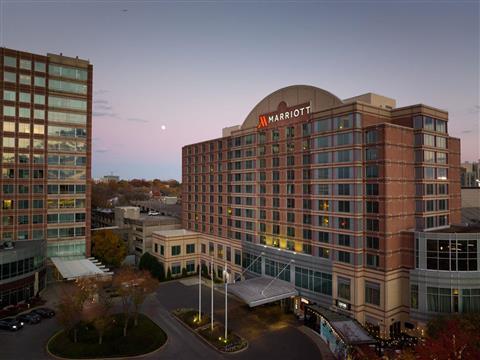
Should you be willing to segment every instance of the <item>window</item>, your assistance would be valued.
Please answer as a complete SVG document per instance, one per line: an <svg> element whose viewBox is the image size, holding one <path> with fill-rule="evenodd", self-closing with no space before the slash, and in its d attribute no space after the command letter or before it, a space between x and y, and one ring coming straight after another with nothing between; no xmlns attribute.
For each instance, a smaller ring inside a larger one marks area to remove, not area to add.
<svg viewBox="0 0 480 360"><path fill-rule="evenodd" d="M330 249L322 247L319 247L318 252L319 257L326 259L329 259L330 255Z"/></svg>
<svg viewBox="0 0 480 360"><path fill-rule="evenodd" d="M318 232L318 240L323 243L329 243L329 233L327 232Z"/></svg>
<svg viewBox="0 0 480 360"><path fill-rule="evenodd" d="M369 304L380 306L380 285L376 283L366 282L365 285L365 302Z"/></svg>
<svg viewBox="0 0 480 360"><path fill-rule="evenodd" d="M195 253L195 244L187 244L186 247L186 253L188 254Z"/></svg>
<svg viewBox="0 0 480 360"><path fill-rule="evenodd" d="M379 231L379 220L377 219L366 219L366 229L369 231Z"/></svg>
<svg viewBox="0 0 480 360"><path fill-rule="evenodd" d="M344 234L338 234L338 244L341 246L347 246L347 247L351 246L351 240L350 235Z"/></svg>
<svg viewBox="0 0 480 360"><path fill-rule="evenodd" d="M348 201L338 201L338 211L341 212L345 212L349 213L350 211L350 202Z"/></svg>
<svg viewBox="0 0 480 360"><path fill-rule="evenodd" d="M376 237L367 236L366 240L367 248L372 249L379 249L379 239L380 238Z"/></svg>
<svg viewBox="0 0 480 360"><path fill-rule="evenodd" d="M435 312L450 313L452 310L451 295L451 289L447 288L427 287L427 307L428 311Z"/></svg>
<svg viewBox="0 0 480 360"><path fill-rule="evenodd" d="M367 184L366 183L365 188L367 195L372 196L378 196L378 184Z"/></svg>
<svg viewBox="0 0 480 360"><path fill-rule="evenodd" d="M418 309L418 285L414 284L412 284L411 287L410 306L410 307L414 309Z"/></svg>
<svg viewBox="0 0 480 360"><path fill-rule="evenodd" d="M377 255L367 253L366 256L366 260L367 266L376 267L380 266L379 265L379 256Z"/></svg>
<svg viewBox="0 0 480 360"><path fill-rule="evenodd" d="M350 300L351 299L350 294L350 280L345 278L339 277L337 279L337 295L338 297L346 300Z"/></svg>
<svg viewBox="0 0 480 360"><path fill-rule="evenodd" d="M181 254L181 247L180 245L176 245L171 247L171 254L172 256L176 256Z"/></svg>
<svg viewBox="0 0 480 360"><path fill-rule="evenodd" d="M366 140L366 143L369 144L376 143L378 140L378 131L376 130L371 130L367 131L365 136Z"/></svg>
<svg viewBox="0 0 480 360"><path fill-rule="evenodd" d="M379 202L375 201L367 201L366 204L366 209L367 213L378 213L379 211Z"/></svg>
<svg viewBox="0 0 480 360"><path fill-rule="evenodd" d="M342 251L338 251L338 261L346 263L350 263L351 261L351 253L349 252Z"/></svg>
<svg viewBox="0 0 480 360"><path fill-rule="evenodd" d="M348 184L338 184L338 195L341 195L346 196L350 195L350 185Z"/></svg>
<svg viewBox="0 0 480 360"><path fill-rule="evenodd" d="M369 178L375 178L379 176L379 170L377 165L371 165L366 167L366 177Z"/></svg>

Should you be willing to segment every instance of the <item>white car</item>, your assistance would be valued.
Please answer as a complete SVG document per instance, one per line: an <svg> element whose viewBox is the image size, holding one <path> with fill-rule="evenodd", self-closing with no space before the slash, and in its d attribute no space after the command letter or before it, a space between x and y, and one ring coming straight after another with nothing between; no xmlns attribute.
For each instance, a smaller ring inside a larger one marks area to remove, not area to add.
<svg viewBox="0 0 480 360"><path fill-rule="evenodd" d="M148 214L148 216L156 216L160 215L160 213L155 211L149 211Z"/></svg>

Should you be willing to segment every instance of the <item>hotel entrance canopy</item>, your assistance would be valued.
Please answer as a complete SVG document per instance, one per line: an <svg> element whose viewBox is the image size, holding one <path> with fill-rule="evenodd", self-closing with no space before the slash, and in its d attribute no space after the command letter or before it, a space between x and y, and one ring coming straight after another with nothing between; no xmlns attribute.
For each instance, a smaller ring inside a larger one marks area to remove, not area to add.
<svg viewBox="0 0 480 360"><path fill-rule="evenodd" d="M104 276L112 274L109 269L102 265L96 260L92 258L86 259L73 259L69 260L57 257L50 258L63 279L69 280L73 280L84 277L97 276Z"/></svg>
<svg viewBox="0 0 480 360"><path fill-rule="evenodd" d="M237 282L228 286L228 291L241 299L251 307L253 307L299 295L294 285L289 282L281 280L277 278L260 277L256 277L246 280Z"/></svg>

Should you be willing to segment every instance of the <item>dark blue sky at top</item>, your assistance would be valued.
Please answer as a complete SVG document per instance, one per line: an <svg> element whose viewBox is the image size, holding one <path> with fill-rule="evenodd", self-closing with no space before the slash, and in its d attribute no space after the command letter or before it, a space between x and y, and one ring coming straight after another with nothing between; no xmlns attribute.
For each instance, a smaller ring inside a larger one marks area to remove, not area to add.
<svg viewBox="0 0 480 360"><path fill-rule="evenodd" d="M125 178L181 178L181 146L221 136L221 128L241 123L258 101L278 88L294 84L307 84L323 88L343 99L367 92L373 92L397 99L397 107L423 103L450 111L449 134L462 138L462 160L479 159L479 3L460 1L443 2L385 1L313 2L150 2L80 1L74 2L0 1L0 46L40 53L57 53L89 59L94 65L93 171L95 178L113 172Z"/></svg>

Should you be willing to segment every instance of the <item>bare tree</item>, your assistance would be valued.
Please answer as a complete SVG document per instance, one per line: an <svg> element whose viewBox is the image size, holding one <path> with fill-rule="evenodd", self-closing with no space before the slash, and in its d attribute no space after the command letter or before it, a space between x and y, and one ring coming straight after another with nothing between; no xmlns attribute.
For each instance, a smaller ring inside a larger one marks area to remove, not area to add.
<svg viewBox="0 0 480 360"><path fill-rule="evenodd" d="M121 298L124 317L124 336L126 336L129 321L133 316L134 320L134 326L138 326L138 315L141 307L147 295L154 291L158 283L151 275L148 271L136 271L130 267L124 267L114 276L114 284Z"/></svg>
<svg viewBox="0 0 480 360"><path fill-rule="evenodd" d="M94 299L90 305L85 317L87 320L92 322L97 331L99 338L99 344L102 344L104 334L112 324L112 318L111 311L113 307L113 302L110 294L106 291L107 281L101 278L94 278L92 285L94 289Z"/></svg>
<svg viewBox="0 0 480 360"><path fill-rule="evenodd" d="M132 293L132 299L134 310L134 326L138 326L138 316L140 309L146 298L150 294L156 289L158 285L158 281L151 276L150 272L146 271L138 272L137 282L131 287Z"/></svg>

